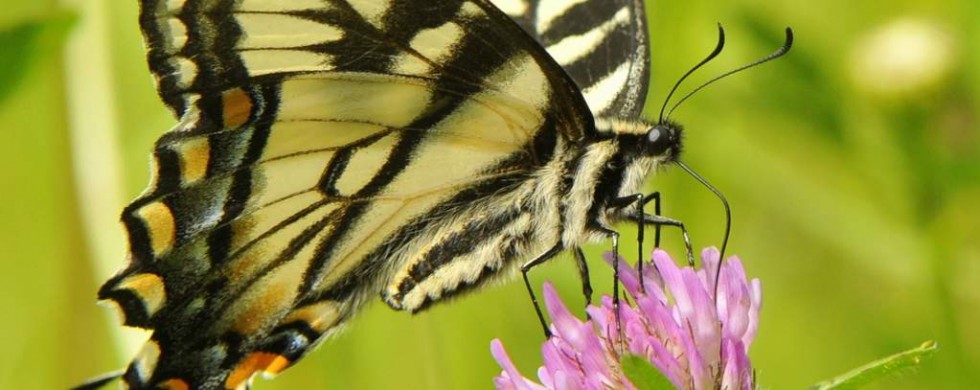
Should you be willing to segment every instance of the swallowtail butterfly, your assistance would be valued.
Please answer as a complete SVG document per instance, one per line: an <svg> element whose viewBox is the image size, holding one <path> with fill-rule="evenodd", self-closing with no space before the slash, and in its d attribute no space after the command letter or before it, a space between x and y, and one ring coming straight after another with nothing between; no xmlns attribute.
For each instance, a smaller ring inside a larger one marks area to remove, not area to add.
<svg viewBox="0 0 980 390"><path fill-rule="evenodd" d="M378 295L393 309L416 312L445 298L515 274L527 262L541 263L559 252L615 235L609 226L629 216L626 208L650 170L678 159L682 128L667 122L652 124L637 120L645 98L648 75L648 48L642 0L141 0L140 23L159 94L179 120L153 147L154 177L148 189L122 212L122 221L129 235L129 265L101 287L99 298L119 305L126 325L153 330L151 338L121 376L129 388L214 389L247 387L255 373L277 373L290 366Z"/></svg>

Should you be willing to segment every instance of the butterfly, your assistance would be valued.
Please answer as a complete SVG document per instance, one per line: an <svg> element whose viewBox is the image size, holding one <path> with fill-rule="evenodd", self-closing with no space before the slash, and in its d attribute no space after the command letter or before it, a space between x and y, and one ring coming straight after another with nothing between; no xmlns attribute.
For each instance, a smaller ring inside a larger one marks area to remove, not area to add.
<svg viewBox="0 0 980 390"><path fill-rule="evenodd" d="M585 243L615 237L614 222L645 217L627 206L640 201L641 183L653 169L678 161L683 129L670 121L650 123L637 119L646 96L649 62L644 7L640 0L142 0L139 21L159 95L179 120L154 146L152 184L121 213L129 239L129 265L102 286L98 298L118 305L127 326L150 329L153 335L120 376L130 388L211 389L247 387L256 373L278 373L295 363L378 295L393 309L416 312L442 300L516 274Z"/></svg>

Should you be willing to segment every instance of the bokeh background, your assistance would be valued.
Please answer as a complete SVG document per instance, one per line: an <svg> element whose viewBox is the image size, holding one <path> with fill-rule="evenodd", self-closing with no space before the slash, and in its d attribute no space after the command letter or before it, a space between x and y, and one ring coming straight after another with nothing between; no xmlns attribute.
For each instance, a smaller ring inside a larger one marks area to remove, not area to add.
<svg viewBox="0 0 980 390"><path fill-rule="evenodd" d="M716 21L729 31L727 52L694 77L687 87L765 54L780 44L784 25L794 27L798 41L789 57L733 77L705 90L676 111L674 118L687 126L685 160L729 196L735 215L730 251L744 259L748 273L763 280L764 300L760 332L751 353L761 386L774 389L801 388L930 339L939 342L939 353L916 369L873 385L873 389L974 388L980 386L980 185L980 1L959 0L693 1L648 1L654 74L647 112L652 118L674 80L714 46ZM138 334L121 332L114 312L93 302L99 282L123 265L125 246L117 214L148 182L148 154L154 140L175 122L157 98L143 59L136 0L3 1L0 17L0 123L3 129L0 144L0 340L0 389L60 389L96 374L121 367L132 353ZM531 376L540 362L541 331L522 285L515 281L412 316L376 303L344 332L274 381L258 381L256 388L460 389L487 388L499 370L487 351L490 339L501 338L522 371ZM716 198L676 168L651 178L650 187L664 191L666 214L687 222L697 247L720 244L724 216ZM582 304L573 263L566 256L534 272L535 285L551 279L572 306ZM609 291L610 272L598 257L608 244L589 247L596 288ZM679 235L669 232L665 244L675 253L682 254ZM623 225L623 233L630 237L636 229Z"/></svg>

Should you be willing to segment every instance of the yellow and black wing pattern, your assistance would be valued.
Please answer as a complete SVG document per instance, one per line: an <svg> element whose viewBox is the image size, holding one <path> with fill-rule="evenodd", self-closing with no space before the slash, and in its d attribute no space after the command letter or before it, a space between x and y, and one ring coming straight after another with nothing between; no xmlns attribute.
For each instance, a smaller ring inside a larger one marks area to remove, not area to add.
<svg viewBox="0 0 980 390"><path fill-rule="evenodd" d="M495 0L496 4L538 41L576 82L594 114L602 117L637 118L643 108L649 82L649 47L644 0L595 0L585 1L563 0Z"/></svg>
<svg viewBox="0 0 980 390"><path fill-rule="evenodd" d="M610 199L637 191L647 171L673 149L649 149L647 127L595 119L592 112L635 116L645 91L645 56L635 65L637 46L646 51L645 40L634 39L625 56L608 57L607 36L620 46L644 28L635 25L643 6L623 1L607 2L632 19L611 24L588 18L591 28L566 30L565 37L579 37L579 53L541 43L560 38L528 10L553 9L557 1L542 2L466 0L141 0L140 24L160 96L178 118L177 125L157 141L153 153L153 179L146 191L123 211L122 221L129 235L129 265L101 288L99 298L118 304L127 325L153 330L151 338L122 375L129 388L214 389L247 387L255 373L280 373L378 294L392 308L416 312L444 298L514 273L521 263L552 248L571 248L583 241L605 236L598 227L614 217L605 211ZM564 7L549 18L553 26L577 27L559 15L575 8ZM597 58L595 72L575 71L582 57Z"/></svg>

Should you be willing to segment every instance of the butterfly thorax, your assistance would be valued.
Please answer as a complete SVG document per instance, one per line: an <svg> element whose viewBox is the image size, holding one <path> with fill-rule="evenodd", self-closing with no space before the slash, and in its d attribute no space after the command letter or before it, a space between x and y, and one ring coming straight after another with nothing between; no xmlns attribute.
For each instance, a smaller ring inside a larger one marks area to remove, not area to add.
<svg viewBox="0 0 980 390"><path fill-rule="evenodd" d="M562 203L565 218L562 239L565 247L574 247L586 242L604 239L608 236L599 230L599 226L611 226L623 216L622 210L611 206L613 200L640 193L645 178L656 168L675 161L680 155L682 127L672 122L653 124L636 120L597 118L596 123L597 138L584 147L581 156L574 161L575 168L569 170L566 179L573 183Z"/></svg>

